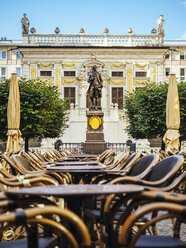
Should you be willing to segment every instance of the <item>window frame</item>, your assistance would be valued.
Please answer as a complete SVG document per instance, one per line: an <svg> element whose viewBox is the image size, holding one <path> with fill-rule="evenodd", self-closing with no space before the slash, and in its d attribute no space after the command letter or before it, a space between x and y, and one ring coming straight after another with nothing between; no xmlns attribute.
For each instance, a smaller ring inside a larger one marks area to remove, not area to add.
<svg viewBox="0 0 186 248"><path fill-rule="evenodd" d="M21 67L16 67L16 72L18 77L21 77L22 73ZM17 72L17 69L21 70L20 71L20 76Z"/></svg>
<svg viewBox="0 0 186 248"><path fill-rule="evenodd" d="M180 68L180 81L183 81L184 83L186 76L186 68ZM182 69L184 73L183 74L182 76L181 71Z"/></svg>
<svg viewBox="0 0 186 248"><path fill-rule="evenodd" d="M69 106L68 106L70 110L70 108L72 102L75 106L76 100L76 87L64 87L64 99L68 101ZM68 89L68 96L65 96L65 90ZM71 96L72 90L74 90L74 97Z"/></svg>
<svg viewBox="0 0 186 248"><path fill-rule="evenodd" d="M111 77L112 77L116 78L115 77L119 78L123 78L124 76L124 72L122 71L111 71ZM112 75L115 73L116 73L116 75ZM121 74L122 75L117 75L117 74Z"/></svg>
<svg viewBox="0 0 186 248"><path fill-rule="evenodd" d="M135 71L135 78L147 78L147 71ZM137 73L142 73L140 74L144 73L146 75L137 75Z"/></svg>
<svg viewBox="0 0 186 248"><path fill-rule="evenodd" d="M165 77L169 77L171 73L170 70L171 72L170 67L165 67ZM167 76L167 70L169 70L169 74Z"/></svg>
<svg viewBox="0 0 186 248"><path fill-rule="evenodd" d="M43 71L45 70L40 70L40 77L52 77L52 71L47 70ZM50 71L51 75L41 75L42 72L45 72L47 74L48 71L49 73Z"/></svg>
<svg viewBox="0 0 186 248"><path fill-rule="evenodd" d="M7 59L7 51L5 50L1 50L0 53L0 59L3 59L1 60L6 59ZM3 57L3 52L5 52L5 57Z"/></svg>
<svg viewBox="0 0 186 248"><path fill-rule="evenodd" d="M186 60L186 52L182 51L181 53L180 51L180 60ZM182 57L184 58L181 58Z"/></svg>
<svg viewBox="0 0 186 248"><path fill-rule="evenodd" d="M76 71L64 71L64 73L63 71L64 77L76 77ZM69 74L73 73L75 75L64 75L68 73Z"/></svg>
<svg viewBox="0 0 186 248"><path fill-rule="evenodd" d="M6 78L7 68L5 67L0 67L0 80L5 80ZM2 69L5 69L5 74L2 74Z"/></svg>
<svg viewBox="0 0 186 248"><path fill-rule="evenodd" d="M22 55L21 55L20 51L17 51L16 54L16 58L17 60L21 60L22 59ZM18 54L19 54L19 55L18 56Z"/></svg>
<svg viewBox="0 0 186 248"><path fill-rule="evenodd" d="M166 55L165 53L165 58L166 60L170 60L170 54L168 52Z"/></svg>
<svg viewBox="0 0 186 248"><path fill-rule="evenodd" d="M111 87L111 101L113 104L117 103L118 105L118 109L123 110L124 106L123 107L124 95L124 88L122 87ZM113 90L116 89L116 97L113 96ZM122 93L122 97L119 97L119 90L123 91L120 93ZM122 98L122 105L119 104L119 102Z"/></svg>

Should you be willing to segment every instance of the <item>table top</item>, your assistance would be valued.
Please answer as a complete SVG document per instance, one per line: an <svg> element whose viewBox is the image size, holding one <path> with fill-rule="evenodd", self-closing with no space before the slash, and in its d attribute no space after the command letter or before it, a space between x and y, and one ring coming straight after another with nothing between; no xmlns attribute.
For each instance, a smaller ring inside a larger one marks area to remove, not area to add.
<svg viewBox="0 0 186 248"><path fill-rule="evenodd" d="M97 161L62 161L58 160L54 163L57 165L62 165L60 166L65 165L101 165L101 163Z"/></svg>
<svg viewBox="0 0 186 248"><path fill-rule="evenodd" d="M130 184L120 185L111 185L107 184L103 185L95 184L69 184L67 185L52 185L40 186L28 188L23 188L15 190L6 191L5 194L9 197L18 198L22 198L32 196L42 196L40 195L46 196L67 197L81 197L97 195L122 194L120 193L133 193L140 192L144 190L143 186L134 185Z"/></svg>
<svg viewBox="0 0 186 248"><path fill-rule="evenodd" d="M72 154L67 157L71 158L97 158L97 156L93 154Z"/></svg>
<svg viewBox="0 0 186 248"><path fill-rule="evenodd" d="M60 172L70 172L77 171L75 172L80 171L88 171L97 170L101 171L107 168L105 167L107 166L97 165L87 165L79 166L81 165L71 166L73 165L69 166L65 166L65 165L63 166L54 166L46 168L47 171Z"/></svg>
<svg viewBox="0 0 186 248"><path fill-rule="evenodd" d="M75 174L95 174L93 175L102 174L115 174L122 175L122 171L120 170L108 170L105 168L103 168L99 169L99 165L98 167L97 165L98 169L93 167L93 169L89 169L90 166L81 166L83 167L78 166L74 168L71 166L62 166L64 167L58 166L53 166L55 167L50 167L46 169L47 171L58 172L67 172Z"/></svg>

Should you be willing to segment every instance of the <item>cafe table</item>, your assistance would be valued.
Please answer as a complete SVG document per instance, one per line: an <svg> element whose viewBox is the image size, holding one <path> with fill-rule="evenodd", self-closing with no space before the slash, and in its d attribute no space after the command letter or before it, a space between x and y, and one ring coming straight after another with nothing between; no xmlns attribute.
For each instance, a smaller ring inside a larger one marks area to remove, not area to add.
<svg viewBox="0 0 186 248"><path fill-rule="evenodd" d="M18 190L13 190L5 192L9 199L27 199L36 197L36 203L38 197L47 197L51 196L59 198L63 198L67 204L67 208L74 212L82 218L84 214L83 213L85 209L92 206L92 198L99 195L103 195L107 196L111 194L120 194L118 195L125 194L131 194L143 191L144 187L136 185L112 185L106 184L108 185L90 184L69 184L65 185L51 185L34 187L17 189ZM74 231L73 225L71 226L72 233ZM64 241L64 248L68 247ZM77 239L80 238L75 236Z"/></svg>
<svg viewBox="0 0 186 248"><path fill-rule="evenodd" d="M94 161L95 163L95 160L98 164L97 157L98 156L91 154L73 154L71 155L70 155L66 157L62 157L56 160L56 161L60 162L61 161L92 161L90 162Z"/></svg>
<svg viewBox="0 0 186 248"><path fill-rule="evenodd" d="M102 165L102 166L104 165L97 161L67 161L57 160L54 162L57 166L60 165L58 166L69 165Z"/></svg>
<svg viewBox="0 0 186 248"><path fill-rule="evenodd" d="M87 159L85 158L90 159L96 159L97 157L97 155L91 154L72 154L67 157L72 158Z"/></svg>
<svg viewBox="0 0 186 248"><path fill-rule="evenodd" d="M107 184L103 185L97 184L69 184L65 185L51 185L32 187L13 190L7 191L4 193L11 199L27 199L30 197L47 197L51 196L59 198L64 198L67 203L67 207L74 212L80 216L83 208L84 208L88 201L86 200L90 200L94 196L102 195L119 194L128 194L135 193L143 191L144 187L142 186L126 184L124 185L113 185Z"/></svg>
<svg viewBox="0 0 186 248"><path fill-rule="evenodd" d="M89 184L91 181L92 177L97 176L102 174L119 175L123 172L119 170L109 170L105 167L107 166L100 165L102 166L94 165L87 165L82 166L54 166L46 168L47 171L61 173L69 173L71 174L73 183L78 184L82 178L85 184Z"/></svg>

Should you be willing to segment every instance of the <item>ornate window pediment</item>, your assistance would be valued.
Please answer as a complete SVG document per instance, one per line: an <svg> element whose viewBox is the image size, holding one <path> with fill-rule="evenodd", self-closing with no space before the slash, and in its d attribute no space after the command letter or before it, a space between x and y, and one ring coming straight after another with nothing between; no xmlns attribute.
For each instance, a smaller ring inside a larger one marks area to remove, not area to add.
<svg viewBox="0 0 186 248"><path fill-rule="evenodd" d="M105 64L97 60L95 55L92 55L92 56L91 60L86 62L83 64L82 65L81 69L81 73L79 77L78 76L78 80L87 80L88 74L88 73L91 69L92 66L96 64L97 70L98 71L101 73L103 80L110 80L110 78L106 73L106 71Z"/></svg>

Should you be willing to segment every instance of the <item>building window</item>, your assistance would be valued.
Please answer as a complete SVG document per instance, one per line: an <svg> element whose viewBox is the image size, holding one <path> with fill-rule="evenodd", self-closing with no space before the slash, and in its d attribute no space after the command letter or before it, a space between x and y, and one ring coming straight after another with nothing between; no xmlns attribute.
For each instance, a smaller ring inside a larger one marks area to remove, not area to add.
<svg viewBox="0 0 186 248"><path fill-rule="evenodd" d="M74 77L75 75L75 71L64 71L64 76L70 77L70 76Z"/></svg>
<svg viewBox="0 0 186 248"><path fill-rule="evenodd" d="M147 72L145 71L139 71L135 73L135 77L146 77L147 76Z"/></svg>
<svg viewBox="0 0 186 248"><path fill-rule="evenodd" d="M165 57L166 60L169 60L170 56L170 54L166 54Z"/></svg>
<svg viewBox="0 0 186 248"><path fill-rule="evenodd" d="M19 77L21 76L21 67L16 67L16 72Z"/></svg>
<svg viewBox="0 0 186 248"><path fill-rule="evenodd" d="M186 60L186 53L184 52L180 52L180 60Z"/></svg>
<svg viewBox="0 0 186 248"><path fill-rule="evenodd" d="M166 77L170 76L170 68L165 68L165 75Z"/></svg>
<svg viewBox="0 0 186 248"><path fill-rule="evenodd" d="M180 68L180 81L185 81L185 70L186 72L185 68Z"/></svg>
<svg viewBox="0 0 186 248"><path fill-rule="evenodd" d="M75 104L75 87L64 87L64 99L67 100L68 104L69 104L69 108L70 108L70 104L72 103Z"/></svg>
<svg viewBox="0 0 186 248"><path fill-rule="evenodd" d="M40 71L40 76L52 76L52 71Z"/></svg>
<svg viewBox="0 0 186 248"><path fill-rule="evenodd" d="M1 73L0 78L1 80L5 80L6 78L6 68L2 67L0 71Z"/></svg>
<svg viewBox="0 0 186 248"><path fill-rule="evenodd" d="M18 60L22 58L21 54L18 50L16 53L16 59Z"/></svg>
<svg viewBox="0 0 186 248"><path fill-rule="evenodd" d="M0 59L6 59L6 51L0 51Z"/></svg>
<svg viewBox="0 0 186 248"><path fill-rule="evenodd" d="M113 104L117 103L118 104L118 108L121 109L123 109L123 88L121 87L112 87L112 102Z"/></svg>
<svg viewBox="0 0 186 248"><path fill-rule="evenodd" d="M112 77L123 77L123 72L121 71L112 71Z"/></svg>

